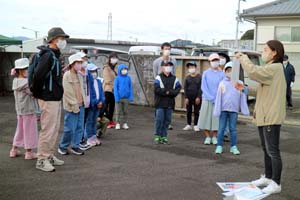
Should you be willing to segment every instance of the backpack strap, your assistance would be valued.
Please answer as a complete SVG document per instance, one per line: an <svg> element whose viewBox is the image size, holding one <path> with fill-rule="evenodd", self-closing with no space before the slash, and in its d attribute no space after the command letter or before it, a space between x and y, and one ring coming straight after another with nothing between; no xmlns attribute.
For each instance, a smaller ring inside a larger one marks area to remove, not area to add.
<svg viewBox="0 0 300 200"><path fill-rule="evenodd" d="M56 77L60 76L59 75L59 61L56 57L53 51L50 51L51 55L52 53L53 63L49 72L49 91L52 92L53 88L53 77L52 72L56 66Z"/></svg>

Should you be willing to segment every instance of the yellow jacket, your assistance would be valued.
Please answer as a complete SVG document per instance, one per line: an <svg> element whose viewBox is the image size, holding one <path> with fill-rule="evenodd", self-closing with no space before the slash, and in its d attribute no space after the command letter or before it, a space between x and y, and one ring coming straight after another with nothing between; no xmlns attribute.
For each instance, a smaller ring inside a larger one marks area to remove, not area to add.
<svg viewBox="0 0 300 200"><path fill-rule="evenodd" d="M112 70L110 66L108 65L104 65L103 72L103 88L104 92L113 92L114 84L114 80L116 76L116 71ZM117 66L116 65L115 70L117 70Z"/></svg>
<svg viewBox="0 0 300 200"><path fill-rule="evenodd" d="M242 67L247 73L250 79L255 81L260 84L255 88L249 88L249 94L257 97L253 115L254 119L254 123L258 126L277 125L283 124L285 119L286 113L286 82L284 74L284 69L282 63L275 63L267 64L264 66L257 66L252 63L248 57L248 56L243 54L239 59L241 63Z"/></svg>
<svg viewBox="0 0 300 200"><path fill-rule="evenodd" d="M71 71L69 70L64 74L63 79L63 86L64 90L63 99L63 107L66 111L75 113L79 113L80 112L78 100L76 96L76 94L74 84L76 80L73 80L71 77ZM80 83L81 93L83 98L84 104L83 104L84 106L86 102L85 93L83 86L83 77L78 72L77 75Z"/></svg>

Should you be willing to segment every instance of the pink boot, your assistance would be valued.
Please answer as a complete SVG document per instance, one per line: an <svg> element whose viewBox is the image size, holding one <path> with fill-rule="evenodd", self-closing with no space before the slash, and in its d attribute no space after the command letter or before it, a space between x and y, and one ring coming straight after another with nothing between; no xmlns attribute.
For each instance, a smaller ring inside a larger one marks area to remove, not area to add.
<svg viewBox="0 0 300 200"><path fill-rule="evenodd" d="M32 152L26 152L25 155L25 160L30 160L38 158L37 157L36 153L31 151Z"/></svg>

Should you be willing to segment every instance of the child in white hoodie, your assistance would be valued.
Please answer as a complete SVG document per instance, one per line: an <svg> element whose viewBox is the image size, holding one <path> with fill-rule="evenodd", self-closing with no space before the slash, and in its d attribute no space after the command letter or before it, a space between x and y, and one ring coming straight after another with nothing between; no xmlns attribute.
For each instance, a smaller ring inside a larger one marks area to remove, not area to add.
<svg viewBox="0 0 300 200"><path fill-rule="evenodd" d="M32 150L37 148L38 138L37 122L37 118L35 112L34 99L31 95L28 84L27 75L27 70L29 65L29 61L26 57L15 61L15 68L12 69L11 75L15 76L12 89L13 89L15 98L15 104L17 116L17 126L15 134L13 141L13 145L10 151L10 157L12 158L17 157L20 153L17 148L23 146L26 151L25 155L25 159L29 160L37 158L36 154Z"/></svg>

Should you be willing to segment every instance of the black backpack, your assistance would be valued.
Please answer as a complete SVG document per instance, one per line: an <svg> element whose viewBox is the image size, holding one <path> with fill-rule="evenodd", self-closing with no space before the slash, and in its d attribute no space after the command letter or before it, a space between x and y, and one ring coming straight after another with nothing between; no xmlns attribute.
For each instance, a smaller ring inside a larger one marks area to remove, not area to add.
<svg viewBox="0 0 300 200"><path fill-rule="evenodd" d="M39 75L35 73L36 68L40 60L41 56L41 54L40 53L36 53L32 58L31 62L28 68L28 83L30 90L32 93L34 97L38 97L41 91L45 89L46 89L45 84L37 83L36 82L34 78L36 76L38 76ZM49 91L52 92L53 76L52 70L56 67L56 75L58 78L59 74L59 61L56 57L53 51L49 50L49 51L51 54L53 59L53 63L51 68L44 78L43 76L43 78L44 80L49 77Z"/></svg>

